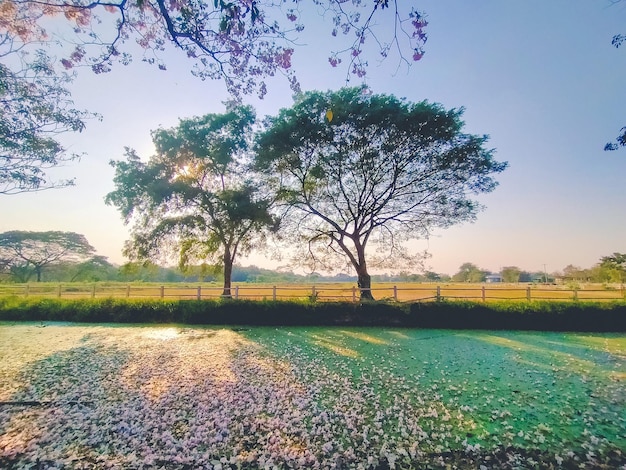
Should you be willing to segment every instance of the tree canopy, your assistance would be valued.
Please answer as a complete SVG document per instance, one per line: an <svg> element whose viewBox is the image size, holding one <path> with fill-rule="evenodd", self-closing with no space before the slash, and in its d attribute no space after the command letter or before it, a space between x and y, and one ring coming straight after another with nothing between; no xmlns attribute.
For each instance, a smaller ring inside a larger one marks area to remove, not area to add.
<svg viewBox="0 0 626 470"><path fill-rule="evenodd" d="M291 108L281 110L277 117L268 119L268 129L257 138L256 167L264 173L279 195L284 210L282 220L287 232L300 237L306 244L305 255L314 265L329 266L334 258L353 267L358 276L363 298L371 298L368 258L380 265L392 263L397 268L400 262L414 262L403 247L403 241L428 236L432 229L445 227L474 218L481 206L470 196L493 190L497 184L491 175L503 171L508 164L494 161L493 151L485 148L487 137L463 133L462 109L445 110L441 105L426 102L410 103L388 95L373 95L365 88L343 88L336 92L309 92L302 95Z"/></svg>
<svg viewBox="0 0 626 470"><path fill-rule="evenodd" d="M274 0L172 0L4 0L0 9L0 30L12 41L23 43L49 40L51 19L56 19L57 25L64 21L70 28L55 39L67 50L61 64L68 69L86 64L96 73L107 72L116 61L127 65L132 59L132 49L125 46L130 42L136 42L144 51L142 59L163 69L168 66L161 57L168 43L183 51L191 61L193 73L201 78L223 79L229 92L236 97L246 93L264 95L266 91L265 78L281 73L287 76L295 92L299 88L297 76L293 70L291 59L297 47L299 35L313 16L319 15L331 25L330 34L337 39L337 49L329 52L329 64L335 68L344 62L349 73L362 77L368 65L364 52L368 46L378 49L380 60L393 54L406 64L420 59L424 53L426 19L423 15L409 5L396 0L315 0L311 2Z"/></svg>
<svg viewBox="0 0 626 470"><path fill-rule="evenodd" d="M502 281L508 283L515 283L520 282L522 273L522 271L519 267L515 266L504 266L501 270Z"/></svg>
<svg viewBox="0 0 626 470"><path fill-rule="evenodd" d="M488 271L481 269L473 263L467 262L461 265L458 272L451 277L454 282L472 282L470 283L484 282Z"/></svg>
<svg viewBox="0 0 626 470"><path fill-rule="evenodd" d="M167 259L176 254L181 267L193 262L220 262L224 271L224 295L229 297L233 264L237 254L246 253L260 239L264 228L273 225L273 220L268 211L270 200L259 191L259 186L247 169L246 160L255 116L251 107L241 106L222 114L210 114L197 118L180 120L178 128L160 129L151 134L157 151L145 164L131 148L127 150L125 161L111 161L115 171L115 190L107 195L106 202L117 207L127 223L132 223L132 238L126 245L125 252L132 260L152 260Z"/></svg>
<svg viewBox="0 0 626 470"><path fill-rule="evenodd" d="M77 262L86 261L94 255L95 249L91 246L83 235L72 232L51 231L45 232L11 231L0 234L0 268L20 282L26 282L35 274L37 282L41 281L43 269L58 263Z"/></svg>
<svg viewBox="0 0 626 470"><path fill-rule="evenodd" d="M602 257L600 261L600 266L606 271L608 271L609 278L614 281L617 281L623 284L626 280L626 253L620 253L616 252L609 256Z"/></svg>
<svg viewBox="0 0 626 470"><path fill-rule="evenodd" d="M67 87L72 77L65 73L59 73L55 70L51 60L43 51L35 51L33 61L16 60L18 65L9 66L5 63L0 63L0 194L12 194L73 185L73 180L52 181L45 171L66 161L78 158L77 154L67 154L57 139L58 134L70 131L81 131L85 128L84 120L92 115L74 108ZM0 52L0 58L5 59L7 55ZM23 52L14 52L21 55L24 59Z"/></svg>

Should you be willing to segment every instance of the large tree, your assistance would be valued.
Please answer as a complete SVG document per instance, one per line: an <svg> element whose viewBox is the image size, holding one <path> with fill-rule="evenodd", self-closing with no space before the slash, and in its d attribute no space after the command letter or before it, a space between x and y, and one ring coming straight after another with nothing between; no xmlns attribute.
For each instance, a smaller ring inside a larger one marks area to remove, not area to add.
<svg viewBox="0 0 626 470"><path fill-rule="evenodd" d="M311 92L303 94L291 108L282 110L268 122L268 129L259 136L257 143L257 168L265 173L276 189L284 205L283 224L289 233L296 234L306 241L306 256L315 263L327 266L334 255L351 265L357 274L362 299L372 298L368 259L391 262L396 269L409 258L402 246L403 241L427 236L432 229L474 219L480 205L470 196L494 190L496 183L491 175L503 171L507 164L494 161L492 150L484 149L487 137L463 133L462 109L445 110L441 105L425 102L411 103L386 95L373 95L365 88L345 88L335 92Z"/></svg>
<svg viewBox="0 0 626 470"><path fill-rule="evenodd" d="M241 105L224 114L210 114L197 118L180 120L178 127L171 129L160 129L151 134L157 151L147 162L142 162L134 151L128 149L126 161L112 161L115 171L115 190L107 195L106 202L120 209L126 223L132 223L132 239L126 245L125 254L134 260L158 260L176 255L181 266L198 261L217 260L224 266L224 296L230 296L233 263L237 255L248 252L259 240L264 228L272 225L273 221L268 211L270 202L259 189L259 185L246 170L246 160L255 116L252 108Z"/></svg>
<svg viewBox="0 0 626 470"><path fill-rule="evenodd" d="M37 282L41 281L43 269L58 263L75 262L82 262L92 257L96 250L91 246L83 235L72 232L51 231L45 232L11 231L0 234L0 267L18 282L27 282L35 274Z"/></svg>

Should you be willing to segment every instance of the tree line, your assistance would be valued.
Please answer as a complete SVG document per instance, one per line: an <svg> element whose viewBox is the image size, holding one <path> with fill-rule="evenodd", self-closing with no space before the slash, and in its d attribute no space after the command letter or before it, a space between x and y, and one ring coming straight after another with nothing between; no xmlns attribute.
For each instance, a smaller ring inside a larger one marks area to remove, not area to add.
<svg viewBox="0 0 626 470"><path fill-rule="evenodd" d="M219 265L160 266L152 262L129 262L121 266L110 263L106 257L95 254L95 249L89 244L84 236L73 232L35 232L13 231L0 234L0 282L26 283L31 281L62 282L223 282L223 272ZM582 268L569 264L560 271L550 273L525 271L516 266L505 266L497 273L479 268L476 264L468 262L462 264L456 274L450 275L427 270L420 272L401 271L396 273L372 275L372 282L449 282L484 283L488 275L498 274L504 283L553 282L557 280L575 287L580 283L624 283L626 279L626 254L615 253L603 257L591 268ZM298 274L286 269L275 270L252 266L234 265L231 274L231 281L238 282L286 284L290 283L357 282L358 277L344 272L328 275L318 273Z"/></svg>
<svg viewBox="0 0 626 470"><path fill-rule="evenodd" d="M516 266L504 266L496 273L479 267L473 263L467 262L460 266L458 272L451 276L450 280L454 282L469 282L478 283L485 282L488 276L496 274L500 277L501 282L510 283L538 282L543 283L552 283L558 281L576 286L580 283L588 282L593 283L619 283L623 284L626 280L626 254L616 252L611 255L603 256L594 266L587 268L583 268L571 264L566 266L560 271L548 273L544 271L526 271Z"/></svg>

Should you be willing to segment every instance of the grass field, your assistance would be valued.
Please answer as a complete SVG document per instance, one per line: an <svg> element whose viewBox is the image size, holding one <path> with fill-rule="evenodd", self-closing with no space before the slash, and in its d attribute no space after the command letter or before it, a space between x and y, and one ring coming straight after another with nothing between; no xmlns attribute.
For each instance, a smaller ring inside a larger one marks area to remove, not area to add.
<svg viewBox="0 0 626 470"><path fill-rule="evenodd" d="M575 289L565 286L529 284L406 283L373 283L372 292L376 299L396 300L401 302L434 300L438 298L486 301L515 300L602 300L606 301L624 300L625 294L618 284L610 287L599 284L585 284ZM0 284L0 296L37 296L66 298L155 298L178 299L200 299L219 298L222 294L222 286L217 283L191 284L177 283L137 283L133 284L115 283L32 283L30 284ZM279 300L296 299L339 300L354 301L359 299L359 291L354 283L289 284L279 285L256 283L233 283L232 292L233 297L256 300L267 299Z"/></svg>
<svg viewBox="0 0 626 470"><path fill-rule="evenodd" d="M367 328L231 328L1 324L0 333L0 468L143 468L148 469L251 468L626 468L626 335L457 331Z"/></svg>

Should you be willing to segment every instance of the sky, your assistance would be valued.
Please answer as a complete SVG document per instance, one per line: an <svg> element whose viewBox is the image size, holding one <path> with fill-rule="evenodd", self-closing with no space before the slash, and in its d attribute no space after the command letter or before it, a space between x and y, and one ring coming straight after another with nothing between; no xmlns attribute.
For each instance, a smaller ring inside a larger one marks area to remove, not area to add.
<svg viewBox="0 0 626 470"><path fill-rule="evenodd" d="M509 162L509 168L495 178L500 182L495 191L477 198L485 207L474 222L434 231L429 239L409 242L413 251L428 250L427 269L453 275L465 261L496 273L504 266L516 266L529 271L556 272L571 264L587 269L612 252L626 252L626 148L613 152L602 151L605 143L614 139L626 122L626 46L618 50L611 45L613 35L626 32L626 3L607 0L474 0L418 0L412 3L427 15L429 37L424 58L408 69L392 58L378 66L372 44L370 65L365 81L374 93L393 94L413 102L426 99L449 108L464 107L465 131L491 136L487 146L496 150L495 159ZM130 66L116 65L111 73L96 75L82 69L71 88L76 107L102 114L102 121L90 120L84 133L62 135L62 143L72 152L85 153L81 160L49 172L55 178L77 177L75 187L0 197L0 231L17 230L43 231L58 230L82 233L98 252L117 264L123 264L122 246L131 233L114 207L104 205L104 196L114 189L111 159L123 160L125 147L130 147L146 158L153 152L150 130L175 126L179 119L224 111L223 101L229 98L221 81L203 81L193 77L184 54L171 49L165 54L166 72L142 62L138 56ZM340 44L330 36L329 20L311 15L292 60L304 90L335 90L346 85L346 69L329 67L327 57ZM287 80L277 76L269 82L266 98L246 97L245 101L256 108L258 116L271 115L293 103ZM239 263L274 268L282 263L257 252ZM349 85L361 83L354 78Z"/></svg>

